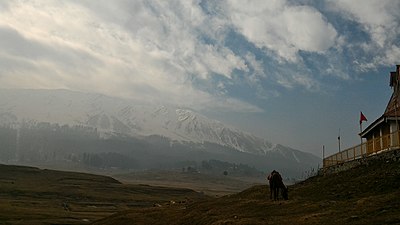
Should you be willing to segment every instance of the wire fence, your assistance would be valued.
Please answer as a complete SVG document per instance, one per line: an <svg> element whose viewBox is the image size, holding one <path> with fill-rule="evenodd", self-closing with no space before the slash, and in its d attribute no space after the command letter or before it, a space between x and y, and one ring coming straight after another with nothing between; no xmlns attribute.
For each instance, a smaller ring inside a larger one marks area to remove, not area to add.
<svg viewBox="0 0 400 225"><path fill-rule="evenodd" d="M325 168L346 162L355 160L360 158L365 157L376 154L379 154L380 152L400 148L399 139L400 132L397 131L392 133L378 137L372 139L359 145L350 148L327 157L323 159L323 167Z"/></svg>

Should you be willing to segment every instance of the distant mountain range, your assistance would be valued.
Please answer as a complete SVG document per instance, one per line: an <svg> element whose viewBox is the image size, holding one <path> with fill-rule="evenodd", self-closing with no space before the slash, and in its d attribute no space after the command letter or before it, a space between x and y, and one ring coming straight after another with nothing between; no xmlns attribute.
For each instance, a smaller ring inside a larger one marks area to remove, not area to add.
<svg viewBox="0 0 400 225"><path fill-rule="evenodd" d="M99 94L83 93L64 90L11 90L0 89L0 125L30 123L48 122L52 124L67 125L77 125L95 128L102 138L107 139L121 136L130 137L148 142L156 141L160 143L159 139L170 148L179 145L181 149L188 148L212 153L223 152L225 156L230 152L236 154L249 154L257 157L266 157L265 164L277 164L276 159L283 165L280 167L300 167L304 169L308 169L317 165L321 159L311 154L296 150L277 144L272 144L264 139L211 119L191 110L167 105L154 105L138 103L130 100L111 97ZM274 159L276 162L267 162Z"/></svg>

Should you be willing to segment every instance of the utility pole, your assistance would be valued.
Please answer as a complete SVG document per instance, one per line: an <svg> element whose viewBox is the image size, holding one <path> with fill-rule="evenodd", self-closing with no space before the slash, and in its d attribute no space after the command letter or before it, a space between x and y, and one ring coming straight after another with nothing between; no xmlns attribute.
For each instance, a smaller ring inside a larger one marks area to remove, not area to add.
<svg viewBox="0 0 400 225"><path fill-rule="evenodd" d="M325 167L325 147L323 144L322 149L322 153L323 165L322 165L324 169Z"/></svg>
<svg viewBox="0 0 400 225"><path fill-rule="evenodd" d="M340 138L341 140L340 133L340 129L339 127L338 141L338 148L340 153L341 151L341 141Z"/></svg>

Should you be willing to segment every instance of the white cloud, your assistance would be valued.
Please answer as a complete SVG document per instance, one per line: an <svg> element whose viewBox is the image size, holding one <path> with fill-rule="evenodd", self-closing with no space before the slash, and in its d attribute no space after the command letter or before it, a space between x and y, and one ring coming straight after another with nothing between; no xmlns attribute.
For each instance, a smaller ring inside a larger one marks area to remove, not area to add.
<svg viewBox="0 0 400 225"><path fill-rule="evenodd" d="M346 67L343 56L347 49L379 53L369 63L358 59L359 68L370 69L376 65L385 63L392 64L400 57L400 51L396 41L399 37L397 12L388 0L381 5L369 0L361 3L359 8L352 2L331 2L332 11L362 24L371 35L375 44L365 43L349 43L352 39L338 32L323 14L311 5L302 5L283 0L266 1L262 0L227 0L223 1L177 0L164 1L152 0L114 0L95 0L46 1L42 0L0 2L0 87L43 88L65 88L84 91L93 91L115 96L119 96L154 102L158 101L200 109L207 108L242 111L261 111L259 107L233 97L237 95L235 88L242 87L249 91L243 98L257 100L279 95L274 88L279 86L291 89L298 87L311 91L319 91L321 86L319 72L341 79L352 79L341 69ZM316 68L308 68L307 62ZM320 55L322 61L315 62Z"/></svg>
<svg viewBox="0 0 400 225"><path fill-rule="evenodd" d="M247 103L229 98L222 100L194 87L190 77L194 76L198 79L210 79L213 74L219 74L229 79L233 70L247 70L244 61L223 45L215 46L202 42L200 30L204 30L210 23L217 29L214 22L206 18L196 1L113 1L74 1L12 1L0 16L0 26L4 27L4 31L15 31L17 38L13 46L24 45L28 49L9 49L0 55L1 59L7 59L13 68L5 69L0 77L1 87L42 88L68 88L76 90L94 91L112 95L140 99L146 101L164 101L175 104L190 105L195 109L218 106L222 108L256 111L260 109ZM50 48L47 54L41 53ZM30 51L30 55L23 53Z"/></svg>
<svg viewBox="0 0 400 225"><path fill-rule="evenodd" d="M385 59L384 59L388 65L390 65L399 64L400 58L400 47L394 45L394 46L386 51ZM382 59L381 61L383 61Z"/></svg>
<svg viewBox="0 0 400 225"><path fill-rule="evenodd" d="M265 79L266 77L264 70L262 63L263 64L261 60L257 60L254 54L248 52L245 56L246 61L251 69L254 70L246 77L249 83L253 85L257 85L260 81L261 79Z"/></svg>
<svg viewBox="0 0 400 225"><path fill-rule="evenodd" d="M235 0L227 0L228 6L227 15L231 20L234 26L250 41L254 43L260 48L266 48L274 51L278 56L287 61L296 62L299 60L298 53L300 50L319 53L323 53L335 44L337 33L333 26L326 21L321 13L312 7L306 6L292 6L283 0L268 1L258 0L247 1Z"/></svg>
<svg viewBox="0 0 400 225"><path fill-rule="evenodd" d="M374 56L369 61L361 62L357 61L358 65L361 70L368 70L373 69L380 65L392 65L398 63L398 59L400 58L400 54L397 50L399 47L398 39L400 35L399 27L400 23L399 15L400 7L400 2L396 0L356 0L350 1L341 0L329 1L331 9L342 14L348 19L356 22L362 25L364 31L368 33L371 39L370 42L361 43L359 46L366 52Z"/></svg>
<svg viewBox="0 0 400 225"><path fill-rule="evenodd" d="M331 1L331 4L334 4L338 9L347 13L349 18L356 21L360 22L364 27L366 31L370 33L372 38L379 46L383 47L387 39L394 34L396 34L392 32L392 29L398 26L398 15L397 17L398 12L399 2L395 0L357 0L351 1L339 0Z"/></svg>

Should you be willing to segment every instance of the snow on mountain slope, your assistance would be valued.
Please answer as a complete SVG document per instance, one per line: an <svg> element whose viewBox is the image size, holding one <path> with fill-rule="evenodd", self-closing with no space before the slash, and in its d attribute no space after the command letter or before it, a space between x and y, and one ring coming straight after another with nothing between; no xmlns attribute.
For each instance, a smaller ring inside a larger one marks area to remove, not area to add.
<svg viewBox="0 0 400 225"><path fill-rule="evenodd" d="M286 159L290 159L295 162L300 163L309 162L310 164L314 163L309 159L316 160L317 163L319 161L317 157L310 153L308 153L297 150L284 146L277 144L279 145L276 145L267 153L272 154L281 155L282 157Z"/></svg>
<svg viewBox="0 0 400 225"><path fill-rule="evenodd" d="M156 106L141 104L128 100L109 97L103 95L74 92L66 90L4 90L0 91L0 123L15 123L25 121L32 121L74 125L82 125L94 127L105 134L123 134L137 137L155 135L163 136L175 141L201 143L208 142L230 147L245 152L256 154L264 154L274 148L275 146L263 139L228 126L218 121L209 119L191 110L169 106Z"/></svg>

